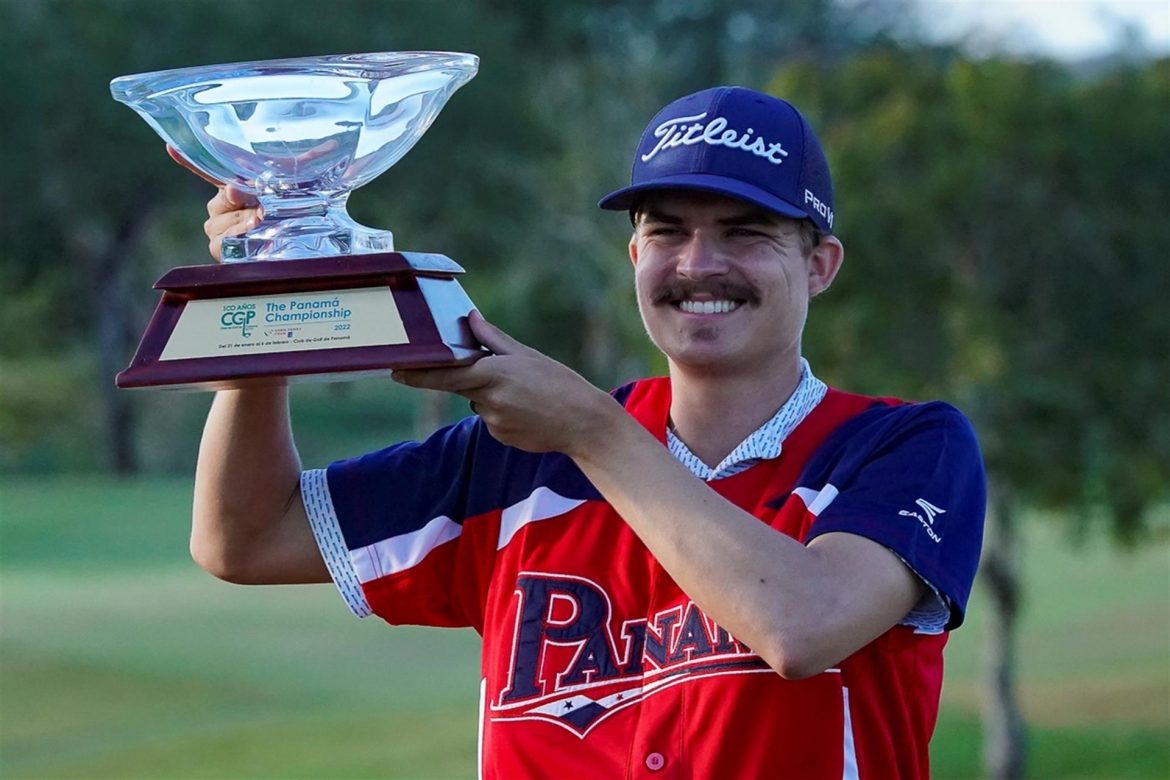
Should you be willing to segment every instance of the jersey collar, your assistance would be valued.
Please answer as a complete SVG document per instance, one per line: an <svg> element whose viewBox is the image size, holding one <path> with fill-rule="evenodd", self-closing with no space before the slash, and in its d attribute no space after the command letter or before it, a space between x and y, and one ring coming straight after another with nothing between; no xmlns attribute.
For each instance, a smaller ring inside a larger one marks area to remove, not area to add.
<svg viewBox="0 0 1170 780"><path fill-rule="evenodd" d="M666 435L666 444L669 450L692 474L706 481L721 479L744 471L761 460L776 458L781 454L783 441L826 395L827 387L825 383L814 376L807 361L801 358L801 377L796 389L776 414L748 436L714 468L707 466L667 426Z"/></svg>

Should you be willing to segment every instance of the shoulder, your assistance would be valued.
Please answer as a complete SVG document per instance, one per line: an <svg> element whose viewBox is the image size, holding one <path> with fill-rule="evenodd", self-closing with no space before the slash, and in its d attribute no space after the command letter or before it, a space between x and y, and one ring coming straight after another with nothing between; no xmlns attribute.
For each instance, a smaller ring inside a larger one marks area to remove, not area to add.
<svg viewBox="0 0 1170 780"><path fill-rule="evenodd" d="M956 407L944 402L907 403L893 399L872 399L861 411L840 423L809 461L796 489L809 496L817 512L805 541L836 530L865 537L894 551L949 607L945 629L961 625L979 557L986 501L986 476L980 451L971 422Z"/></svg>
<svg viewBox="0 0 1170 780"><path fill-rule="evenodd" d="M831 391L825 401L855 407L856 413L842 420L826 438L818 454L818 461L866 460L902 451L909 456L928 448L940 456L967 457L981 464L982 460L976 435L970 420L958 409L945 401L907 402L899 399L862 396Z"/></svg>
<svg viewBox="0 0 1170 780"><path fill-rule="evenodd" d="M625 384L612 391L612 396L625 408L626 412L660 440L664 440L671 402L672 392L670 380L665 376L646 379L640 379Z"/></svg>
<svg viewBox="0 0 1170 780"><path fill-rule="evenodd" d="M671 385L668 377L653 377L633 380L613 389L610 393L621 405L629 409L652 405L669 405L671 396Z"/></svg>

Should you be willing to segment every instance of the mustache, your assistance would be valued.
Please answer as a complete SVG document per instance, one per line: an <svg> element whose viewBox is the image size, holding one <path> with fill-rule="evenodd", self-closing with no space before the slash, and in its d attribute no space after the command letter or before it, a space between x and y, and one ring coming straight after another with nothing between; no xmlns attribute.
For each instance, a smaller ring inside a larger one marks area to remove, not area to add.
<svg viewBox="0 0 1170 780"><path fill-rule="evenodd" d="M760 299L755 289L746 284L726 280L706 281L701 282L683 279L676 279L665 283L650 296L651 304L659 304L692 297L698 294L706 294L716 299L741 300L751 304L758 304Z"/></svg>

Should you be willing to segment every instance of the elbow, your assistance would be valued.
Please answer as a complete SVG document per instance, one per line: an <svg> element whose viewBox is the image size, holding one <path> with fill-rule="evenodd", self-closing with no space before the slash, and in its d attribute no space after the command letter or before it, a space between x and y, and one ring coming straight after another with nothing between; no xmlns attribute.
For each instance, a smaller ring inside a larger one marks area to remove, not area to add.
<svg viewBox="0 0 1170 780"><path fill-rule="evenodd" d="M228 565L226 558L212 546L200 541L196 537L192 536L189 549L193 561L204 571L221 580L232 582L235 574Z"/></svg>
<svg viewBox="0 0 1170 780"><path fill-rule="evenodd" d="M192 534L189 549L193 561L203 570L220 580L235 584L253 584L239 556L232 556L230 549L226 545Z"/></svg>
<svg viewBox="0 0 1170 780"><path fill-rule="evenodd" d="M774 637L764 645L764 649L757 651L768 665L784 679L796 681L809 678L825 672L833 663L809 634L802 635L797 632L789 631Z"/></svg>
<svg viewBox="0 0 1170 780"><path fill-rule="evenodd" d="M807 679L822 673L829 667L824 664L819 664L813 661L801 659L792 660L786 659L781 659L774 663L769 660L769 665L783 678L790 681L795 681Z"/></svg>

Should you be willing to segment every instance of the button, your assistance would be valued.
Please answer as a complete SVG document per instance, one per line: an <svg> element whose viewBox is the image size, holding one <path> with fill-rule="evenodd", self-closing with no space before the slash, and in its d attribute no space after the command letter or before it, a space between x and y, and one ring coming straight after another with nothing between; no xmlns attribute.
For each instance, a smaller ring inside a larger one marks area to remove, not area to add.
<svg viewBox="0 0 1170 780"><path fill-rule="evenodd" d="M663 768L666 762L665 758L661 753L653 752L648 755L645 760L645 764L647 768L653 771L657 771Z"/></svg>

